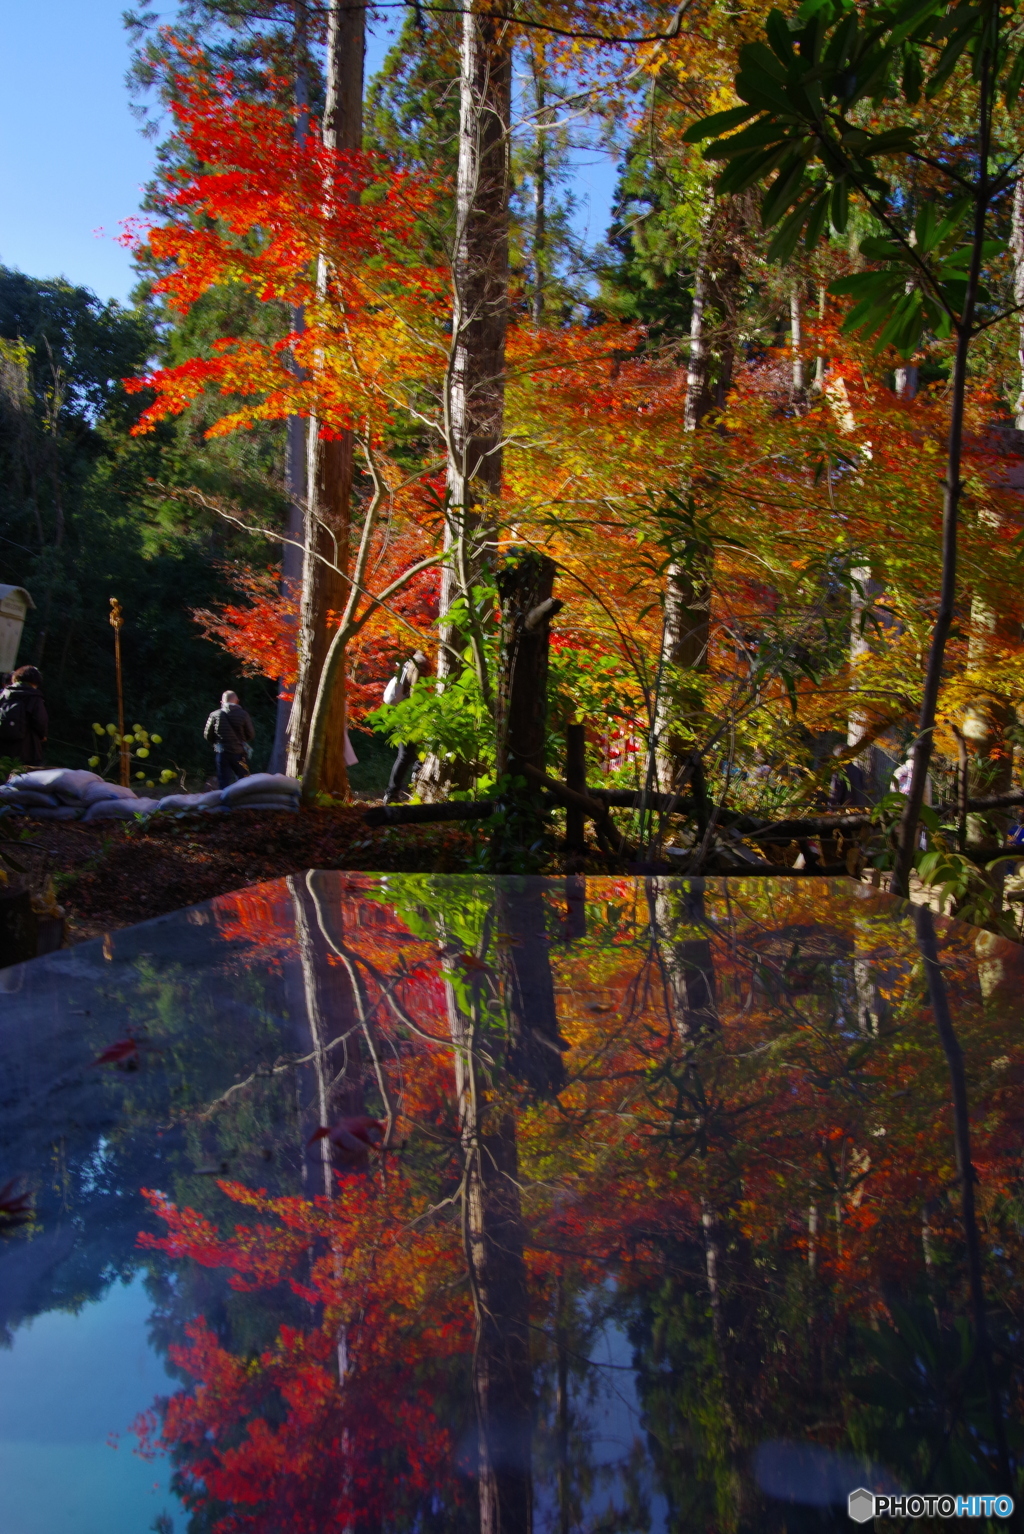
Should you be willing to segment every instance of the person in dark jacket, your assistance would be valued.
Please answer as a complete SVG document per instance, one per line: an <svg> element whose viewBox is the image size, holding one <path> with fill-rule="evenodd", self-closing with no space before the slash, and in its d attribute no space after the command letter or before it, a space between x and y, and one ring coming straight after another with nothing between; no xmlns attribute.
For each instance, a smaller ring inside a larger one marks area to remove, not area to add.
<svg viewBox="0 0 1024 1534"><path fill-rule="evenodd" d="M34 666L23 666L12 673L9 681L0 694L0 755L13 757L28 767L40 767L43 761L43 751L48 735L48 716L41 690L42 680L39 671Z"/></svg>
<svg viewBox="0 0 1024 1534"><path fill-rule="evenodd" d="M419 649L405 663L399 675L391 681L385 693L385 703L391 704L408 699L413 688L422 676L430 674L430 659ZM417 742L399 742L396 756L383 802L387 804L394 803L404 791L407 781L417 762L420 748Z"/></svg>
<svg viewBox="0 0 1024 1534"><path fill-rule="evenodd" d="M241 777L249 775L246 747L253 741L255 733L251 717L241 706L235 691L225 691L222 696L220 707L209 715L204 731L204 738L215 747L218 786L223 789Z"/></svg>

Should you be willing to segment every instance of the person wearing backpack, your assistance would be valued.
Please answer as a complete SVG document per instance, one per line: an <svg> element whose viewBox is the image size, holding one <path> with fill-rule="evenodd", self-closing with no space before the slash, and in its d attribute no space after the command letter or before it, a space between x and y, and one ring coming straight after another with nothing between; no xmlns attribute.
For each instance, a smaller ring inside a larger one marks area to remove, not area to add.
<svg viewBox="0 0 1024 1534"><path fill-rule="evenodd" d="M29 768L40 767L43 761L43 751L48 735L48 716L41 690L42 678L35 666L28 665L15 670L0 695L0 755L14 758Z"/></svg>
<svg viewBox="0 0 1024 1534"><path fill-rule="evenodd" d="M387 707L409 698L413 688L423 675L429 674L430 664L428 657L418 649L405 663L400 672L391 678L385 689L383 701ZM404 790L408 779L418 759L419 747L416 742L397 742L398 749L383 802L389 804L395 801Z"/></svg>
<svg viewBox="0 0 1024 1534"><path fill-rule="evenodd" d="M218 785L222 790L241 777L251 775L248 764L249 746L255 735L254 726L248 713L241 707L236 692L226 691L222 694L220 706L209 715L204 731L204 737L215 749Z"/></svg>

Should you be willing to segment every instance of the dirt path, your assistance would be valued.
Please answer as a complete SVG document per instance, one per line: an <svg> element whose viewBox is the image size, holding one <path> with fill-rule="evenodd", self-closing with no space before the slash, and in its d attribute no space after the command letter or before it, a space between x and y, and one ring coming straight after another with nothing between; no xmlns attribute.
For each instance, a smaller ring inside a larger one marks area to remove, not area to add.
<svg viewBox="0 0 1024 1534"><path fill-rule="evenodd" d="M230 815L156 818L147 825L56 823L32 822L28 828L38 855L44 855L68 919L68 942L81 941L253 884L311 868L392 871L459 872L469 867L476 847L473 831L450 825L370 829L365 825L360 807L302 811L297 814L236 811Z"/></svg>

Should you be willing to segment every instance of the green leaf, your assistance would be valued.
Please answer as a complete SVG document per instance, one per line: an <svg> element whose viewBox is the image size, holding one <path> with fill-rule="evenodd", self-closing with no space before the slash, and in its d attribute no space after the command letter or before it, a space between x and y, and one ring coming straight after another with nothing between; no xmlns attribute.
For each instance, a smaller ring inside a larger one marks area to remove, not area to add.
<svg viewBox="0 0 1024 1534"><path fill-rule="evenodd" d="M806 195L784 221L768 248L768 259L783 264L790 258L798 242L811 204Z"/></svg>
<svg viewBox="0 0 1024 1534"><path fill-rule="evenodd" d="M804 238L804 247L807 252L813 251L820 242L827 223L829 211L830 194L826 190L817 200L808 220L806 232Z"/></svg>
<svg viewBox="0 0 1024 1534"><path fill-rule="evenodd" d="M804 24L820 13L823 9L827 9L830 13L833 9L832 0L803 0L803 4L799 8L794 19L799 24ZM830 15L826 20L826 24L830 23L832 19Z"/></svg>
<svg viewBox="0 0 1024 1534"><path fill-rule="evenodd" d="M905 4L896 8L894 15L895 23L888 35L889 46L894 49L899 47L913 33L920 30L930 17L943 8L944 0L906 0Z"/></svg>
<svg viewBox="0 0 1024 1534"><path fill-rule="evenodd" d="M744 105L709 115L694 122L682 136L683 142L690 143L699 143L725 132L747 121L756 114L756 109L748 105Z"/></svg>
<svg viewBox="0 0 1024 1534"><path fill-rule="evenodd" d="M763 227L767 229L773 227L797 198L806 174L806 162L803 156L794 156L782 165L776 179L765 193L761 205L761 216Z"/></svg>
<svg viewBox="0 0 1024 1534"><path fill-rule="evenodd" d="M829 291L837 295L847 295L863 299L868 298L888 297L891 292L898 291L904 280L903 275L884 270L858 273L835 279L829 285Z"/></svg>
<svg viewBox="0 0 1024 1534"><path fill-rule="evenodd" d="M1021 48L1016 55L1003 88L1004 102L1009 109L1016 103L1024 78L1024 48Z"/></svg>
<svg viewBox="0 0 1024 1534"><path fill-rule="evenodd" d="M931 806L924 804L920 807L919 818L922 825L930 832L934 834L940 829L940 818L936 810Z"/></svg>
<svg viewBox="0 0 1024 1534"><path fill-rule="evenodd" d="M753 41L742 46L739 51L738 60L738 76L749 69L755 77L766 76L777 84L783 86L789 83L790 72L779 60L773 52L760 41Z"/></svg>
<svg viewBox="0 0 1024 1534"><path fill-rule="evenodd" d="M793 48L792 36L787 20L780 11L773 9L769 14L765 24L765 33L772 51L787 70L797 63Z"/></svg>
<svg viewBox="0 0 1024 1534"><path fill-rule="evenodd" d="M923 883L931 883L933 874L939 866L943 858L943 853L936 851L928 851L920 860L917 867L917 873Z"/></svg>
<svg viewBox="0 0 1024 1534"><path fill-rule="evenodd" d="M791 117L796 117L793 104L782 83L777 83L763 72L741 70L735 78L734 87L738 95L758 111L778 113Z"/></svg>
<svg viewBox="0 0 1024 1534"><path fill-rule="evenodd" d="M915 146L917 134L910 128L896 128L870 137L867 152L871 155L891 154L897 152L907 152Z"/></svg>
<svg viewBox="0 0 1024 1534"><path fill-rule="evenodd" d="M904 262L912 259L909 250L897 241L885 237L867 236L861 243L859 248L861 256L874 261Z"/></svg>
<svg viewBox="0 0 1024 1534"><path fill-rule="evenodd" d="M824 62L826 69L833 73L843 69L848 62L853 44L859 33L859 21L856 13L852 11L836 29L826 51Z"/></svg>
<svg viewBox="0 0 1024 1534"><path fill-rule="evenodd" d="M931 250L935 242L938 225L938 219L935 204L930 201L926 201L916 217L914 230L917 246L921 253L925 253Z"/></svg>
<svg viewBox="0 0 1024 1534"><path fill-rule="evenodd" d="M770 118L761 118L742 131L720 140L713 146L716 158L732 157L736 154L767 146L788 138L793 131Z"/></svg>
<svg viewBox="0 0 1024 1534"><path fill-rule="evenodd" d="M972 40L972 28L965 26L951 38L928 78L926 89L926 95L929 100L939 93L947 82L963 53Z"/></svg>
<svg viewBox="0 0 1024 1534"><path fill-rule="evenodd" d="M920 100L924 79L924 73L920 54L917 48L908 48L905 56L902 77L902 88L904 97L912 106Z"/></svg>
<svg viewBox="0 0 1024 1534"><path fill-rule="evenodd" d="M748 157L737 157L723 171L716 184L716 190L720 195L742 192L762 180L784 160L790 149L787 142L762 155L755 153ZM710 151L705 150L705 158L710 158Z"/></svg>
<svg viewBox="0 0 1024 1534"><path fill-rule="evenodd" d="M909 294L905 294L893 309L891 317L878 336L875 346L875 351L880 351L887 345L891 344L905 356L911 355L917 348L924 329L924 319L920 292L915 289Z"/></svg>
<svg viewBox="0 0 1024 1534"><path fill-rule="evenodd" d="M848 220L848 189L845 177L837 181L832 192L831 207L831 223L838 233L844 233L846 229Z"/></svg>

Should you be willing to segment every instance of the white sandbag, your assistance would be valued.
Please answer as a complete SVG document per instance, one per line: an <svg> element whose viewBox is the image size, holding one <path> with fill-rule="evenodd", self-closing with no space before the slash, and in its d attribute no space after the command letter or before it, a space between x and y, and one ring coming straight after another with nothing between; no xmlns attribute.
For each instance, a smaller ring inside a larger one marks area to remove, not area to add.
<svg viewBox="0 0 1024 1534"><path fill-rule="evenodd" d="M158 802L158 809L162 811L171 811L212 809L220 806L222 797L220 789L200 794L173 794L162 797Z"/></svg>
<svg viewBox="0 0 1024 1534"><path fill-rule="evenodd" d="M52 795L35 789L21 789L9 784L5 784L0 787L0 803L12 803L24 808L48 808L57 807L59 801Z"/></svg>
<svg viewBox="0 0 1024 1534"><path fill-rule="evenodd" d="M133 799L137 797L131 788L122 785L101 780L95 783L87 784L80 794L80 802L88 807L95 803L118 799Z"/></svg>
<svg viewBox="0 0 1024 1534"><path fill-rule="evenodd" d="M83 823L92 823L102 820L130 820L140 816L149 815L159 808L160 800L146 798L100 800L90 806L83 817Z"/></svg>
<svg viewBox="0 0 1024 1534"><path fill-rule="evenodd" d="M61 768L43 768L30 771L9 779L10 785L46 792L56 796L61 803L82 803L81 795L88 785L103 782L100 776L90 771Z"/></svg>
<svg viewBox="0 0 1024 1534"><path fill-rule="evenodd" d="M229 805L240 799L251 797L265 798L269 796L283 795L298 800L301 793L301 786L297 780L282 774L258 773L239 779L223 790L223 802Z"/></svg>
<svg viewBox="0 0 1024 1534"><path fill-rule="evenodd" d="M44 820L63 821L77 819L82 813L81 806L75 805L62 805L54 808L42 807L28 809L26 813L34 819Z"/></svg>

